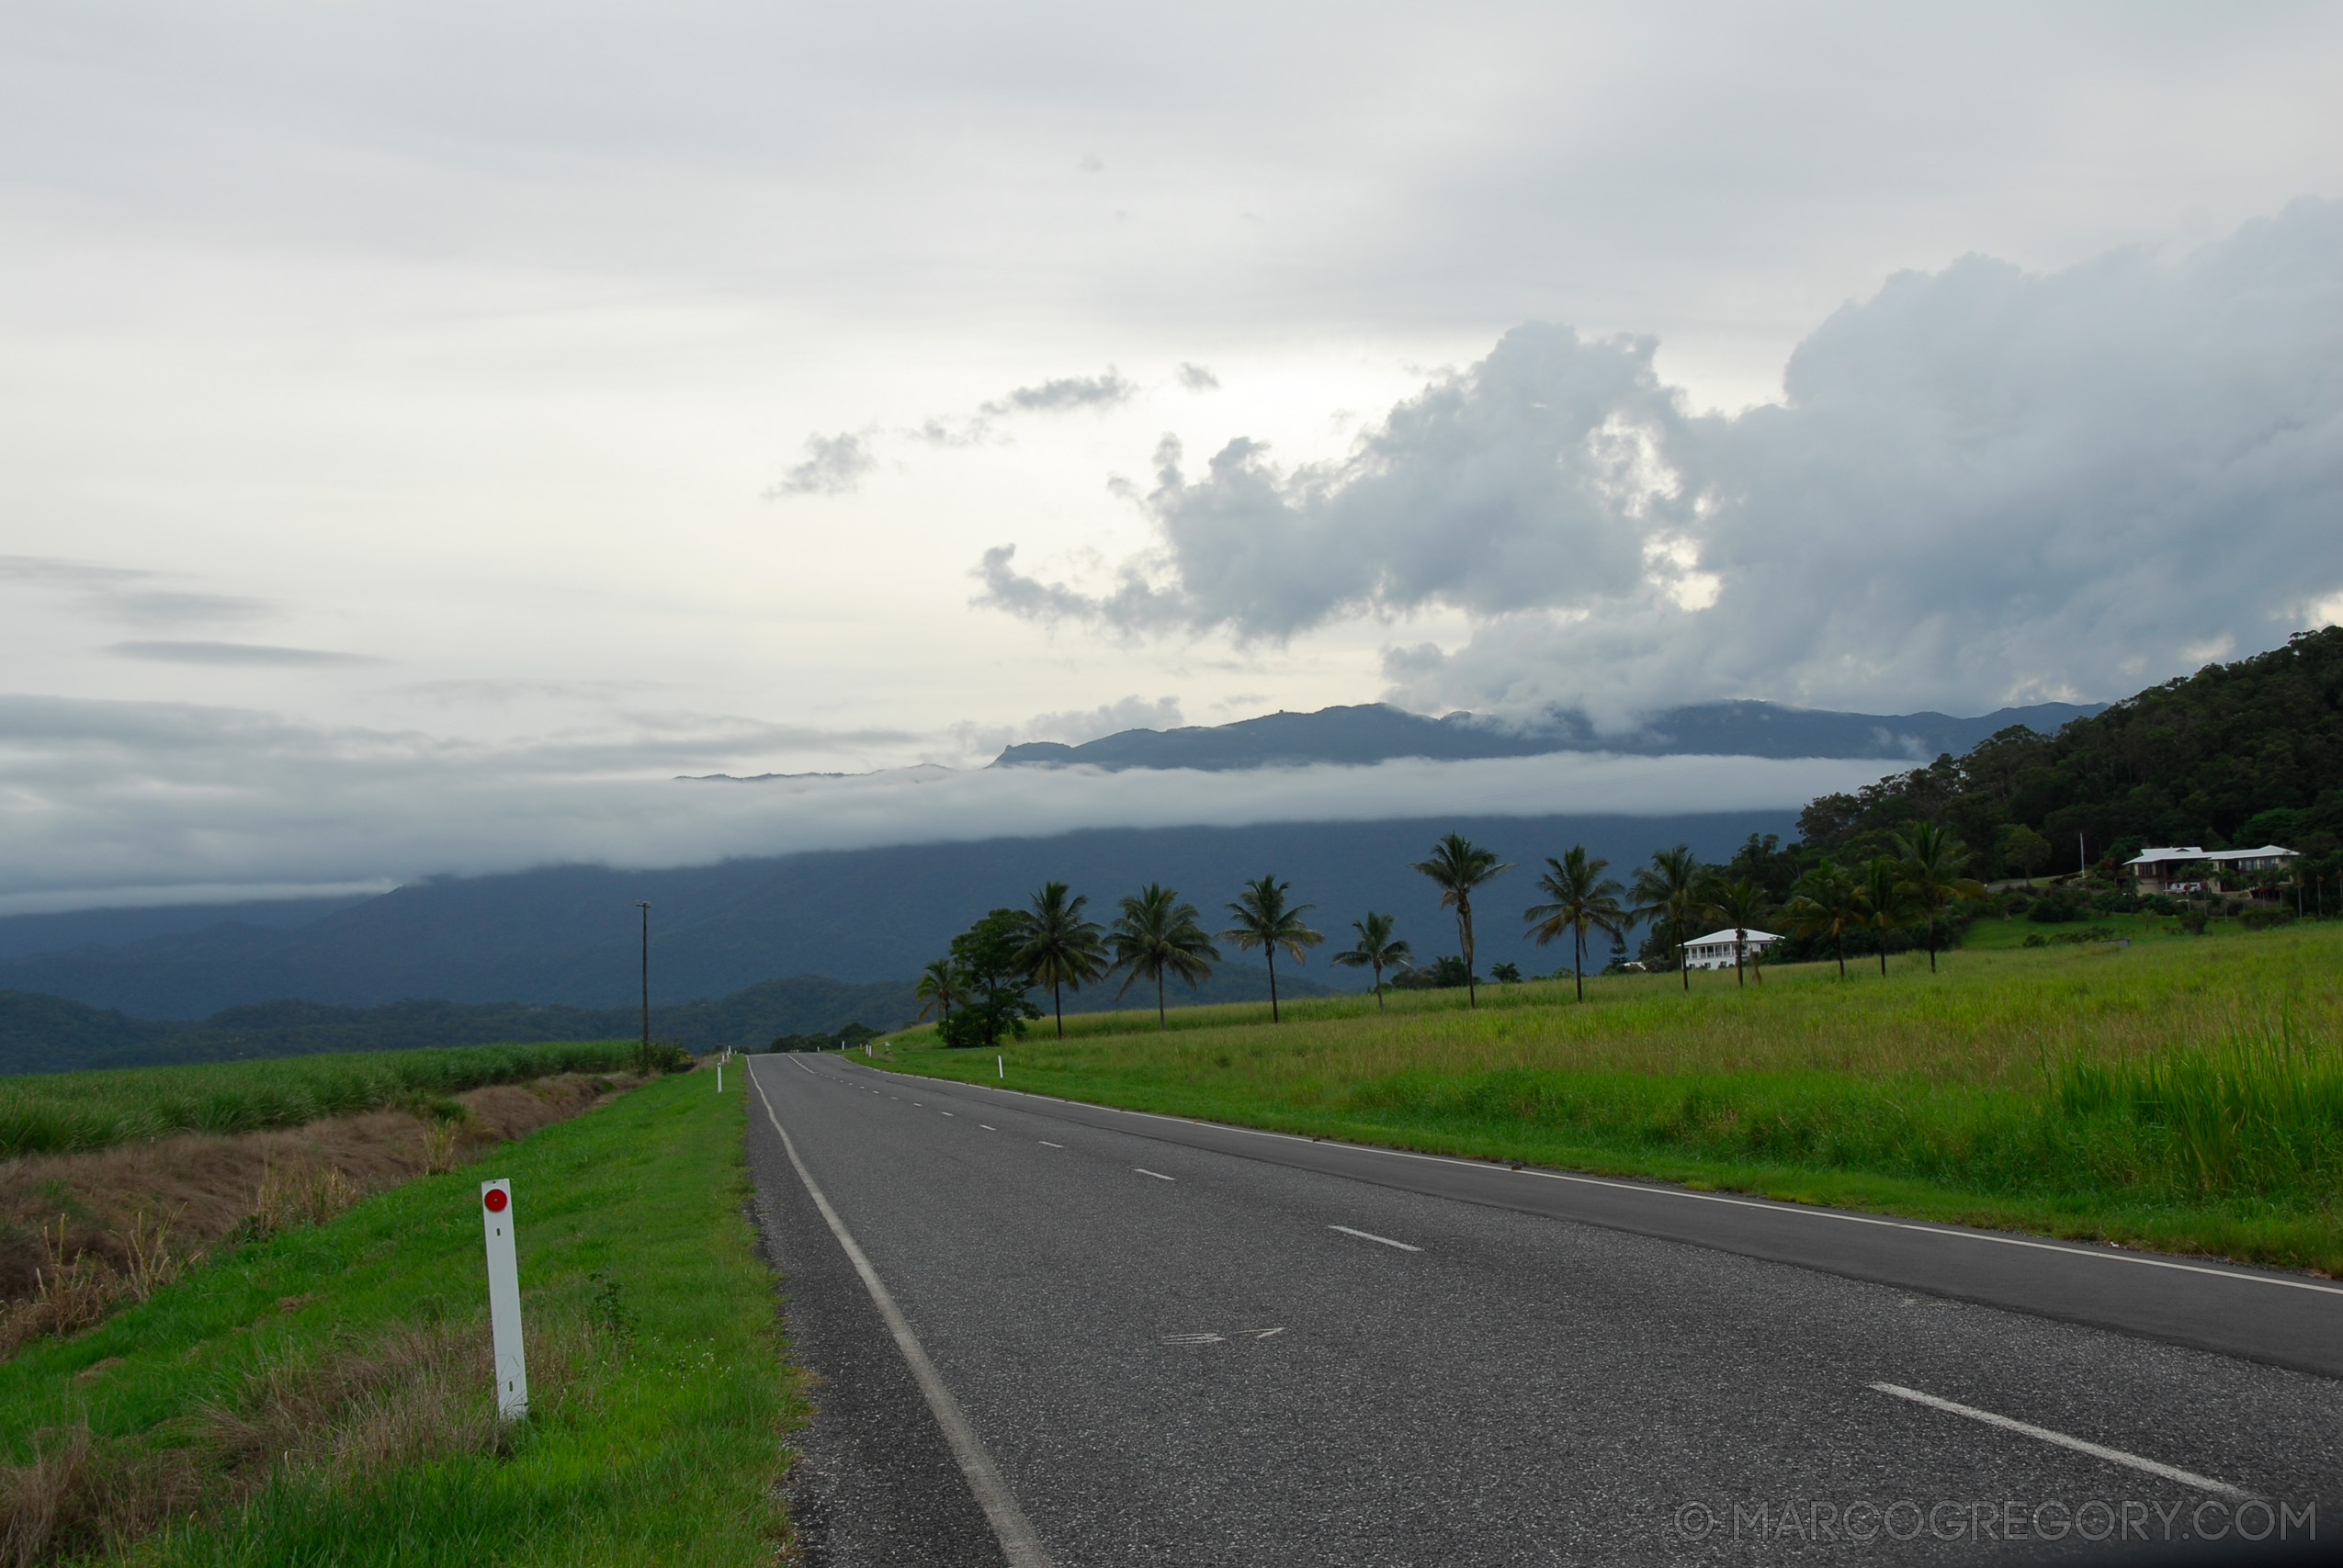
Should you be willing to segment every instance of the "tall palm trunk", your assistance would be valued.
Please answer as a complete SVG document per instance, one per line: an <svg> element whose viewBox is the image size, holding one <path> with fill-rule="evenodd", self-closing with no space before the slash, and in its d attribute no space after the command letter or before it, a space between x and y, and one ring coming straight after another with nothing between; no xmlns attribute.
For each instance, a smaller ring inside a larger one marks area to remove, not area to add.
<svg viewBox="0 0 2343 1568"><path fill-rule="evenodd" d="M1839 976L1843 982L1846 977L1843 936L1843 929L1834 932L1834 940Z"/></svg>
<svg viewBox="0 0 2343 1568"><path fill-rule="evenodd" d="M1159 1030L1162 1032L1167 1027L1164 997L1164 977L1162 968L1159 965L1158 972L1159 1005Z"/></svg>
<svg viewBox="0 0 2343 1568"><path fill-rule="evenodd" d="M1379 1012L1385 1010L1382 976L1382 964L1378 961L1373 964L1375 986L1375 992Z"/></svg>
<svg viewBox="0 0 2343 1568"><path fill-rule="evenodd" d="M1885 948L1885 927L1879 930L1878 953L1880 972L1884 979L1887 977L1886 953Z"/></svg>
<svg viewBox="0 0 2343 1568"><path fill-rule="evenodd" d="M1273 1023L1279 1021L1278 998L1274 972L1274 942L1263 944L1267 961L1273 1012Z"/></svg>
<svg viewBox="0 0 2343 1568"><path fill-rule="evenodd" d="M1060 992L1060 981L1052 979L1053 1010L1056 1016L1057 1036L1061 1042L1063 1038L1062 1001Z"/></svg>
<svg viewBox="0 0 2343 1568"><path fill-rule="evenodd" d="M1467 972L1468 1007L1477 1008L1477 993L1472 921L1468 897L1460 894L1457 903L1461 949Z"/></svg>
<svg viewBox="0 0 2343 1568"><path fill-rule="evenodd" d="M1583 987L1584 930L1583 925L1574 928L1574 978L1578 1001L1583 1002Z"/></svg>
<svg viewBox="0 0 2343 1568"><path fill-rule="evenodd" d="M1736 958L1737 987L1745 988L1747 984L1743 975L1743 957L1746 942L1746 929L1737 927L1735 948Z"/></svg>

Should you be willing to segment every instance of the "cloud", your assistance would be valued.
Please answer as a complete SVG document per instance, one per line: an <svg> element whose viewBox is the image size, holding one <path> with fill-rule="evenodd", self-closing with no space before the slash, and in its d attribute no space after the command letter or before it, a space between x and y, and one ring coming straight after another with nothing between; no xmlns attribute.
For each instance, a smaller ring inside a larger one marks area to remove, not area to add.
<svg viewBox="0 0 2343 1568"><path fill-rule="evenodd" d="M314 667L345 666L382 662L371 656L300 648L211 641L135 640L111 644L108 651L120 657L163 662L223 666Z"/></svg>
<svg viewBox="0 0 2343 1568"><path fill-rule="evenodd" d="M655 867L800 850L1053 834L1090 827L1374 819L1444 813L1544 815L1556 810L1636 814L1785 807L1875 777L1877 762L1568 755L1456 763L1403 761L1363 768L1270 769L1250 773L916 769L846 777L803 777L727 784L672 779L719 731L662 739L552 738L491 745L400 732L301 725L263 712L181 705L0 696L0 836L12 849L0 869L0 909L167 900L175 887L225 899L243 888L372 886L438 873L508 870L566 861ZM1121 704L1092 715L1112 723Z"/></svg>
<svg viewBox="0 0 2343 1568"><path fill-rule="evenodd" d="M1207 367L1195 364L1183 362L1177 368L1176 375L1181 386L1192 392L1204 392L1220 389L1221 383L1217 375Z"/></svg>
<svg viewBox="0 0 2343 1568"><path fill-rule="evenodd" d="M1100 376L1055 378L1014 389L980 406L979 414L993 417L1024 412L1052 412L1088 408L1108 408L1127 402L1140 389L1111 366Z"/></svg>
<svg viewBox="0 0 2343 1568"><path fill-rule="evenodd" d="M164 573L45 557L0 556L0 581L68 594L79 600L85 612L104 618L142 625L240 622L267 617L277 612L269 602L251 597L150 586L167 578Z"/></svg>
<svg viewBox="0 0 2343 1568"><path fill-rule="evenodd" d="M805 459L788 470L782 479L761 494L764 500L809 495L841 495L852 492L878 462L866 436L845 432L836 436L809 435L804 445Z"/></svg>
<svg viewBox="0 0 2343 1568"><path fill-rule="evenodd" d="M1120 635L1217 632L1280 641L1342 618L1461 610L1476 628L1462 648L1396 648L1386 661L1392 699L1426 711L1579 705L1612 718L1695 699L1749 696L1836 707L1981 711L2012 701L2112 696L2190 667L2208 647L2269 648L2343 590L2343 203L2306 199L2176 260L2128 249L2047 276L1973 255L1935 273L1901 273L1811 333L1788 364L1784 400L1735 416L1695 415L1655 371L1651 338L1586 339L1564 327L1531 323L1508 333L1485 359L1392 409L1341 462L1281 468L1258 442L1232 439L1195 471L1168 437L1141 504L1157 541L1097 586L1043 581L1015 571L1013 545L984 553L979 602L1030 619L1082 621Z"/></svg>

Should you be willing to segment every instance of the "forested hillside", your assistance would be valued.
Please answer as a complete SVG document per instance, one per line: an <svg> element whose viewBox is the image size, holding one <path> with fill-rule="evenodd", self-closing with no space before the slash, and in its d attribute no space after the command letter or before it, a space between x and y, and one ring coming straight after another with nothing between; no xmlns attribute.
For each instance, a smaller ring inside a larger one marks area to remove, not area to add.
<svg viewBox="0 0 2343 1568"><path fill-rule="evenodd" d="M1946 754L1927 767L1888 777L1857 793L1828 795L1812 802L1798 819L1805 848L1857 859L1885 850L1891 835L1923 818L1943 823L1979 853L1972 874L1993 877L2075 870L2084 855L2091 864L2120 863L2148 845L2193 844L2214 850L2277 841L2324 863L2343 849L2343 626L2297 634L2281 649L2158 685L2045 736L2019 726L2001 730L1958 759Z"/></svg>
<svg viewBox="0 0 2343 1568"><path fill-rule="evenodd" d="M633 1037L641 1026L638 1010L419 1000L357 1009L289 999L234 1007L194 1021L141 1020L51 996L0 989L0 1075L466 1044ZM653 1007L653 1036L699 1050L718 1045L760 1047L777 1035L830 1032L855 1021L882 1031L910 1020L918 1009L909 982L851 983L813 976L764 982L722 998Z"/></svg>

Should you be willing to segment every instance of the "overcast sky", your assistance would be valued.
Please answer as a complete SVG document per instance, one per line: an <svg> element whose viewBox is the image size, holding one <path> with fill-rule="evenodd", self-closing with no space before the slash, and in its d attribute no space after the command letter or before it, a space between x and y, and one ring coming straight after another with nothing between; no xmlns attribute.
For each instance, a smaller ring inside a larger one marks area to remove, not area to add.
<svg viewBox="0 0 2343 1568"><path fill-rule="evenodd" d="M1734 695L1887 711L2111 697L2343 613L2343 39L2336 6L164 6L80 1L14 6L0 43L0 897L181 880L354 880L485 865L475 834L425 830L479 791L739 773L981 761L1004 742L1388 698L1428 712L1584 705L1608 724L1681 701ZM293 791L351 844L341 857L197 854L210 811L266 812ZM514 854L579 852L577 832L499 806Z"/></svg>

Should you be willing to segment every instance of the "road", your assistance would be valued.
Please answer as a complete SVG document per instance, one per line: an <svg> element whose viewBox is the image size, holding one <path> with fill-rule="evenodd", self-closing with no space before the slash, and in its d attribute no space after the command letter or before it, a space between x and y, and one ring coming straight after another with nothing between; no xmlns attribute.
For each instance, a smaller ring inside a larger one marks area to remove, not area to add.
<svg viewBox="0 0 2343 1568"><path fill-rule="evenodd" d="M882 1074L831 1057L752 1057L748 1155L796 1353L821 1380L793 1495L807 1560L817 1564L1422 1564L2067 1558L2239 1530L2302 1540L2313 1509L2322 1540L2343 1531L2342 1386L2311 1367L2343 1352L2343 1294L1986 1240L1940 1227L1863 1225L1776 1205L1714 1202L1637 1184L1572 1182L1466 1162L1424 1161ZM2083 1322L2110 1306L2139 1332ZM2254 1359L2202 1348L2242 1337ZM2038 1311L1988 1304L2034 1291Z"/></svg>

